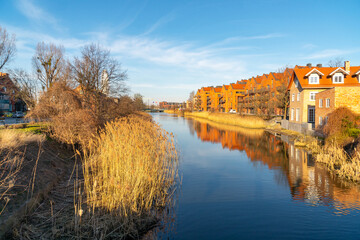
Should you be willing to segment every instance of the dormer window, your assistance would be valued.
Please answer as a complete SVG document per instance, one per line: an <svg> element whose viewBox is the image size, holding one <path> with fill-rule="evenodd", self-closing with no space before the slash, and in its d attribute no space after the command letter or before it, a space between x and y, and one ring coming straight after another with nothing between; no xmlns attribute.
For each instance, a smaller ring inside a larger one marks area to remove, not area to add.
<svg viewBox="0 0 360 240"><path fill-rule="evenodd" d="M319 84L319 75L315 74L311 74L309 77L309 84Z"/></svg>
<svg viewBox="0 0 360 240"><path fill-rule="evenodd" d="M344 75L341 73L335 73L333 76L333 83L344 83Z"/></svg>

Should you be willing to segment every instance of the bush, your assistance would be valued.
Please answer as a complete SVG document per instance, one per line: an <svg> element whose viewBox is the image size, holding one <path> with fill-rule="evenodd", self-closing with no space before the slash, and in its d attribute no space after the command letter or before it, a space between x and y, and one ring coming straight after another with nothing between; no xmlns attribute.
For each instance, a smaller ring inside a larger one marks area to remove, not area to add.
<svg viewBox="0 0 360 240"><path fill-rule="evenodd" d="M347 128L347 133L350 137L357 138L360 134L360 129L356 128L349 128L348 130Z"/></svg>
<svg viewBox="0 0 360 240"><path fill-rule="evenodd" d="M356 122L358 118L358 116L346 107L340 107L335 110L330 114L327 122L323 129L324 133L329 136L330 135L341 134L346 133L348 129L353 128L356 126Z"/></svg>

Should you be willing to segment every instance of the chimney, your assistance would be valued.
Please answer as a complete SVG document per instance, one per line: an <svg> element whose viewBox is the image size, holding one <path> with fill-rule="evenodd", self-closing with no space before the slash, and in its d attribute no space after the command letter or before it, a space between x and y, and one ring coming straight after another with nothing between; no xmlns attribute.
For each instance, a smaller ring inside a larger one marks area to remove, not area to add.
<svg viewBox="0 0 360 240"><path fill-rule="evenodd" d="M308 62L307 67L311 68L313 66L311 65L313 64L309 63Z"/></svg>
<svg viewBox="0 0 360 240"><path fill-rule="evenodd" d="M319 68L322 68L322 64L317 64L318 69Z"/></svg>
<svg viewBox="0 0 360 240"><path fill-rule="evenodd" d="M350 61L345 61L344 64L345 71L350 72Z"/></svg>

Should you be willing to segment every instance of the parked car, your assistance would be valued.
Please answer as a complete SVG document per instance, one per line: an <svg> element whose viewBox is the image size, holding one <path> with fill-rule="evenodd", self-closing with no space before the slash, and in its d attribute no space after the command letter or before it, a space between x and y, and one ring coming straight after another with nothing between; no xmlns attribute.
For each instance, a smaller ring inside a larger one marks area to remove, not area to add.
<svg viewBox="0 0 360 240"><path fill-rule="evenodd" d="M13 117L16 118L20 118L24 117L24 113L20 111L16 111L14 115L13 113Z"/></svg>
<svg viewBox="0 0 360 240"><path fill-rule="evenodd" d="M234 109L230 109L229 113L236 113L236 110Z"/></svg>

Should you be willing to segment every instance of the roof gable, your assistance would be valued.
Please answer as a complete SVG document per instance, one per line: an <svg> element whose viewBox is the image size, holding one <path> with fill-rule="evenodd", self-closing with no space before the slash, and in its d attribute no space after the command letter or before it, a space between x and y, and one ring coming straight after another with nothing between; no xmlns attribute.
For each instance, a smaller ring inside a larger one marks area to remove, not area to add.
<svg viewBox="0 0 360 240"><path fill-rule="evenodd" d="M343 69L344 68L338 67L338 68L334 70L334 71L329 74L331 76L338 72L341 72L347 75L351 74Z"/></svg>
<svg viewBox="0 0 360 240"><path fill-rule="evenodd" d="M306 77L312 74L312 73L316 73L322 76L325 75L317 69L315 68L314 68L306 74L305 75Z"/></svg>

